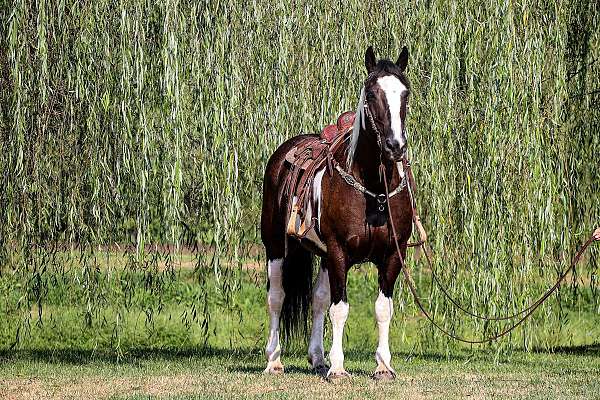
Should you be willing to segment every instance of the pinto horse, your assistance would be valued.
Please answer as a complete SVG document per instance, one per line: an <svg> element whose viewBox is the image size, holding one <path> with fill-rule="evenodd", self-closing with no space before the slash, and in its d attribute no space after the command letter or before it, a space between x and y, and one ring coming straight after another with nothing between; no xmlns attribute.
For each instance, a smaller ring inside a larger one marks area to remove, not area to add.
<svg viewBox="0 0 600 400"><path fill-rule="evenodd" d="M264 373L283 373L284 369L281 359L280 332L280 318L284 333L291 334L306 326L312 302L312 326L308 351L308 360L314 370L330 379L347 377L342 346L344 326L350 312L346 289L347 276L350 266L368 261L378 268L379 294L375 302L375 313L378 327L379 341L375 354L377 366L373 375L375 379L395 379L388 341L389 328L393 310L393 288L401 269L401 262L396 251L388 213L390 206L402 258L406 255L407 244L412 228L411 204L405 180L395 165L406 156L407 140L405 123L410 85L404 72L408 61L408 50L404 46L397 61L377 60L371 46L365 51L365 64L368 74L362 89L350 138L332 152L331 157L337 168L328 172L325 165L317 172L312 182L312 196L315 203L316 225L319 237L326 246L326 252L319 254L321 262L316 283L312 282L314 252L286 233L292 196L286 195L284 182L291 172L285 155L303 140L317 135L302 135L294 137L282 144L269 159L264 176L261 234L268 262L267 300L270 317L269 336L266 348L267 366ZM323 345L324 318L328 308L333 336L329 354L330 368L326 363ZM394 190L394 196L386 197L386 182L390 191ZM354 185L349 185L349 178L354 180Z"/></svg>

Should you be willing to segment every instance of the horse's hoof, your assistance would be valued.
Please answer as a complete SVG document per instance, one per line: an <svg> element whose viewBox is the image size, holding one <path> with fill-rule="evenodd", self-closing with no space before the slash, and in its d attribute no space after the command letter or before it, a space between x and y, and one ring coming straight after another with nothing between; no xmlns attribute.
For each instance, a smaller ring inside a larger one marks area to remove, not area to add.
<svg viewBox="0 0 600 400"><path fill-rule="evenodd" d="M333 371L329 370L326 377L329 382L339 382L344 381L351 378L351 376L349 373L342 369L343 370L339 370Z"/></svg>
<svg viewBox="0 0 600 400"><path fill-rule="evenodd" d="M395 373L387 370L378 370L380 371L376 371L372 374L371 378L377 381L391 381L395 379L396 377Z"/></svg>
<svg viewBox="0 0 600 400"><path fill-rule="evenodd" d="M313 371L318 375L322 377L326 377L329 369L326 365L321 364L314 367L313 366Z"/></svg>
<svg viewBox="0 0 600 400"><path fill-rule="evenodd" d="M284 372L284 367L282 363L278 361L273 361L269 362L266 368L263 372L265 374L271 374L276 375L283 374Z"/></svg>

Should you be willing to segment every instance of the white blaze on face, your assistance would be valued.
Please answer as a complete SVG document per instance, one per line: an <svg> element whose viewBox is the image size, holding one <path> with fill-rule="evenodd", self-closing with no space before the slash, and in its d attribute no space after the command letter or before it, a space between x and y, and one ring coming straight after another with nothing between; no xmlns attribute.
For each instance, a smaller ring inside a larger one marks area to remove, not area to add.
<svg viewBox="0 0 600 400"><path fill-rule="evenodd" d="M377 79L377 82L385 94L388 105L391 118L391 128L394 134L394 138L398 141L400 147L404 146L406 141L402 134L403 130L402 121L400 115L402 96L408 89L397 77L390 75Z"/></svg>

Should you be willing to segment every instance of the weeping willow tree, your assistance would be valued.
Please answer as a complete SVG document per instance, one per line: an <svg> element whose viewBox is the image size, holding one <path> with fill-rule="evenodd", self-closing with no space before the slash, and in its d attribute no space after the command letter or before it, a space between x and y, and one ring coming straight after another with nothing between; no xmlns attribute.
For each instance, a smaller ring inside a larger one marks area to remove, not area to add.
<svg viewBox="0 0 600 400"><path fill-rule="evenodd" d="M0 5L0 270L4 292L0 312L18 320L10 329L17 341L35 320L42 321L49 288L63 284L70 302L80 305L88 327L100 322L119 326L124 314L133 307L144 312L148 321L162 311L162 295L178 278L183 253L194 263L194 284L205 288L185 301L184 324L198 324L210 336L209 297L218 296L222 308L233 307L242 286L240 260L256 257L263 167L270 153L288 137L304 132L315 132L345 110L354 109L365 72L362 60L365 48L373 44L379 56L394 59L404 43L410 48L409 74L413 89L409 119L410 152L419 188L419 203L443 279L454 296L478 312L492 314L518 309L534 300L542 288L533 281L551 282L600 216L600 10L594 0L477 2L411 1L237 2L122 1L64 2L9 0ZM564 290L534 318L533 323L560 330L560 309L567 303L598 310L597 296L578 295L578 285L584 281L596 293L597 250L586 263L592 267L573 276L571 290ZM429 288L430 306L448 328L460 331L452 309L435 288ZM503 327L471 321L466 324L479 334L496 332ZM526 326L517 338L527 344L537 333ZM136 303L137 289L152 293L152 302ZM423 323L426 344L442 339ZM416 277L425 280L427 270Z"/></svg>

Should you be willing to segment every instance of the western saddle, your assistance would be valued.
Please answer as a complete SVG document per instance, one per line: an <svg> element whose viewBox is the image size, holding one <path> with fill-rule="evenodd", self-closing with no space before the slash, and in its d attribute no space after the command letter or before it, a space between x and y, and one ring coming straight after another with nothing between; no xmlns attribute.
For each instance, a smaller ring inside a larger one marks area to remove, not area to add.
<svg viewBox="0 0 600 400"><path fill-rule="evenodd" d="M288 214L289 218L286 230L287 234L298 239L303 246L322 255L326 253L327 249L316 228L318 217L313 194L313 183L316 173L324 167L331 176L337 164L333 157L336 150L350 137L356 113L348 111L340 115L335 125L329 125L324 128L319 136L308 136L285 154L285 158L290 167L290 171L284 184L283 194L288 200Z"/></svg>

